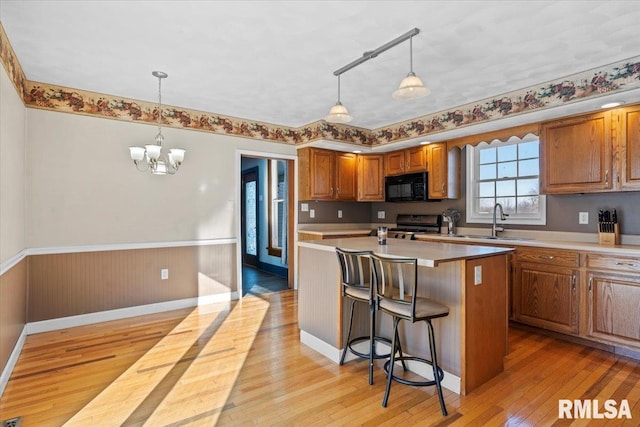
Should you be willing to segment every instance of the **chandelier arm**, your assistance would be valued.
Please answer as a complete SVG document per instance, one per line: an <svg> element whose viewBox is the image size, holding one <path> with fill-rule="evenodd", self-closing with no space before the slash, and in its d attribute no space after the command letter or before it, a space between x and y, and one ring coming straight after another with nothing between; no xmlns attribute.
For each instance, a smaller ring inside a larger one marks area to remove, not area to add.
<svg viewBox="0 0 640 427"><path fill-rule="evenodd" d="M141 172L145 172L149 170L149 163L146 161L139 161L135 160L133 161L136 166L136 169ZM142 163L146 166L144 169L140 169L140 164Z"/></svg>

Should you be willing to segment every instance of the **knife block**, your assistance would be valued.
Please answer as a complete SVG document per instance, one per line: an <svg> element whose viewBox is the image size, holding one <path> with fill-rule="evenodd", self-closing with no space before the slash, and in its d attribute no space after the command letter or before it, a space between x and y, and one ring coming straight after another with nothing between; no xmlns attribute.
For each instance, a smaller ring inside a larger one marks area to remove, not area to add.
<svg viewBox="0 0 640 427"><path fill-rule="evenodd" d="M605 246L611 246L620 245L619 223L615 223L613 232L599 232L599 244Z"/></svg>

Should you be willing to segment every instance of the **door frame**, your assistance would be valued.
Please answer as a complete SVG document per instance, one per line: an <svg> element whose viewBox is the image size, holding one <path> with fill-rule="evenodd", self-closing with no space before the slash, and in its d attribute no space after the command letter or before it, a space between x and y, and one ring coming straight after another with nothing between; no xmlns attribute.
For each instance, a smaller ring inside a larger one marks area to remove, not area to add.
<svg viewBox="0 0 640 427"><path fill-rule="evenodd" d="M298 284L297 280L298 276L297 242L298 240L296 226L298 222L298 184L297 180L298 172L298 160L297 155L279 154L278 153L257 151L236 149L235 192L236 196L235 211L239 218L242 200L241 192L242 188L242 169L241 165L242 157L249 157L271 159L287 160L288 172L288 194L289 198L288 209L288 282L293 284L293 289L298 290ZM239 299L243 298L241 290L242 284L242 263L241 220L236 220L236 286L238 290L237 294ZM293 198L289 197L293 194Z"/></svg>

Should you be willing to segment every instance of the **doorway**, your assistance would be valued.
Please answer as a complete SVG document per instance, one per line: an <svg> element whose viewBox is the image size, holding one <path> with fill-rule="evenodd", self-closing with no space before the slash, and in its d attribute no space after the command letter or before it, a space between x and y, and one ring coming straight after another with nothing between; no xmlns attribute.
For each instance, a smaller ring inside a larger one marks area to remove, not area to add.
<svg viewBox="0 0 640 427"><path fill-rule="evenodd" d="M239 260L242 264L240 271L242 288L241 295L274 292L293 288L293 234L295 219L293 184L294 161L290 160L241 154L240 161L241 172L240 179L240 243Z"/></svg>

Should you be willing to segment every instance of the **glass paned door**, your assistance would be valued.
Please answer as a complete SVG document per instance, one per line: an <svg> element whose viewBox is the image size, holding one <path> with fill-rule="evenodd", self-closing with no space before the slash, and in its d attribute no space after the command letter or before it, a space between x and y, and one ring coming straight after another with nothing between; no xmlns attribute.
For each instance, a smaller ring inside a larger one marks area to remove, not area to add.
<svg viewBox="0 0 640 427"><path fill-rule="evenodd" d="M258 178L257 170L250 170L242 173L242 227L243 263L255 266L257 266L258 256Z"/></svg>

